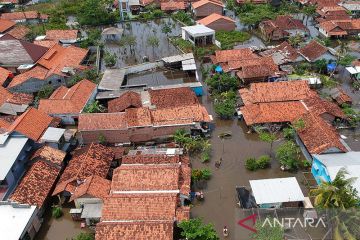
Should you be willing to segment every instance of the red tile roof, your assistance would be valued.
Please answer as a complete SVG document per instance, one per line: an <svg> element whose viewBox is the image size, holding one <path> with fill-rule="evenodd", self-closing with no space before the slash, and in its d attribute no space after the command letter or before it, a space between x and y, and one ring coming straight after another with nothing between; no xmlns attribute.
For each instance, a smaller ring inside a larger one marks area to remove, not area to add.
<svg viewBox="0 0 360 240"><path fill-rule="evenodd" d="M37 19L47 19L48 17L49 16L45 14L41 14L36 11L27 11L23 12L17 12L7 13L3 13L0 18L3 19L13 20L16 21L23 20L28 19L26 20Z"/></svg>
<svg viewBox="0 0 360 240"><path fill-rule="evenodd" d="M277 16L276 19L272 20L267 20L263 22L262 23L262 24L266 24L267 28L266 31L271 31L271 29L279 29L283 31L289 30L293 30L300 29L306 31L307 31L307 28L303 25L302 21L295 19L290 16L284 15L279 15L281 16Z"/></svg>
<svg viewBox="0 0 360 240"><path fill-rule="evenodd" d="M137 108L142 107L142 102L141 98L140 93L135 92L131 91L127 91L127 92L123 94L119 97L108 102L108 112L121 112L128 108L132 108L133 107Z"/></svg>
<svg viewBox="0 0 360 240"><path fill-rule="evenodd" d="M46 33L46 40L50 40L57 41L57 42L61 40L76 40L78 35L79 30L47 30Z"/></svg>
<svg viewBox="0 0 360 240"><path fill-rule="evenodd" d="M85 180L78 186L76 188L74 192L69 201L71 202L72 201L85 195L88 197L89 196L93 196L91 197L103 199L109 195L110 189L111 181L103 178L96 175L92 175L92 176L85 178Z"/></svg>
<svg viewBox="0 0 360 240"><path fill-rule="evenodd" d="M12 72L4 68L0 67L0 86L4 86L3 85L7 79L11 76L12 76Z"/></svg>
<svg viewBox="0 0 360 240"><path fill-rule="evenodd" d="M278 102L287 101L294 101L303 100L307 98L311 95L311 91L308 84L307 80L299 80L297 81L270 82L262 83L255 83L251 84L249 89L245 88L240 89L239 92L244 104L246 105L252 103Z"/></svg>
<svg viewBox="0 0 360 240"><path fill-rule="evenodd" d="M314 40L312 40L312 41L298 51L305 57L305 58L311 61L315 61L316 59L320 57L327 52L328 52L328 50L327 48L316 41Z"/></svg>
<svg viewBox="0 0 360 240"><path fill-rule="evenodd" d="M304 102L309 110L318 115L323 115L321 114L327 113L339 118L346 119L346 117L342 110L338 105L334 103L320 98L320 97L316 92L312 92L312 96L309 98L304 100Z"/></svg>
<svg viewBox="0 0 360 240"><path fill-rule="evenodd" d="M206 26L212 23L221 19L234 23L235 23L235 20L232 19L226 16L222 16L222 15L216 13L212 13L212 14L208 16L197 21L197 23L201 24Z"/></svg>
<svg viewBox="0 0 360 240"><path fill-rule="evenodd" d="M8 88L11 88L20 85L30 79L35 78L33 79L45 80L48 70L40 66L35 66L35 67L25 72L15 76L12 80L8 86Z"/></svg>
<svg viewBox="0 0 360 240"><path fill-rule="evenodd" d="M11 200L24 204L36 205L38 208L42 208L47 197L50 196L52 187L53 187L58 176L60 172L60 168L58 167L42 161L36 161L30 168L20 182L13 193L10 197Z"/></svg>
<svg viewBox="0 0 360 240"><path fill-rule="evenodd" d="M126 120L128 127L147 126L153 125L152 124L151 117L151 113L149 109L150 108L146 108L142 107L143 108L138 108L126 109Z"/></svg>
<svg viewBox="0 0 360 240"><path fill-rule="evenodd" d="M114 155L110 148L104 146L100 144L95 144L93 143L85 147L77 150L74 154L68 165L61 176L59 181L54 191L53 195L60 193L65 190L69 190L73 193L75 190L76 185L76 181L80 180L81 181L90 176L97 175L102 178L106 178L112 161L114 157Z"/></svg>
<svg viewBox="0 0 360 240"><path fill-rule="evenodd" d="M162 165L155 164L153 165L131 165L122 165L116 169L114 171L111 187L111 190L113 193L119 191L145 191L168 190L175 190L179 189L180 164Z"/></svg>
<svg viewBox="0 0 360 240"><path fill-rule="evenodd" d="M288 42L285 41L276 47L272 49L270 49L260 53L263 56L269 56L279 53L286 58L284 60L284 63L290 62L294 62L300 55L296 49L291 46Z"/></svg>
<svg viewBox="0 0 360 240"><path fill-rule="evenodd" d="M26 35L30 32L30 30L27 26L21 25L17 26L14 27L14 28L7 32L10 35L17 39L20 39L25 40Z"/></svg>
<svg viewBox="0 0 360 240"><path fill-rule="evenodd" d="M109 130L120 129L125 129L127 128L126 117L125 113L98 113L94 114L82 114L79 116L79 120L78 129L81 131L89 131L103 129Z"/></svg>
<svg viewBox="0 0 360 240"><path fill-rule="evenodd" d="M70 88L62 86L53 92L49 99L41 99L39 103L39 109L49 114L77 114L81 112L90 98L96 88L96 84L88 80L84 79L76 84Z"/></svg>
<svg viewBox="0 0 360 240"><path fill-rule="evenodd" d="M156 106L156 109L171 108L182 106L198 105L199 103L198 99L196 95L192 89L188 87L182 87L180 88L173 88L153 90L151 89L147 92L149 92L151 105Z"/></svg>
<svg viewBox="0 0 360 240"><path fill-rule="evenodd" d="M192 8L195 9L196 9L203 6L203 5L210 4L217 5L223 7L224 7L224 5L221 1L209 0L199 0L201 1L193 2L192 4Z"/></svg>
<svg viewBox="0 0 360 240"><path fill-rule="evenodd" d="M98 240L136 240L173 240L173 221L167 221L147 222L142 222L103 222L96 224L96 234L95 239Z"/></svg>
<svg viewBox="0 0 360 240"><path fill-rule="evenodd" d="M49 146L44 146L35 151L31 158L31 161L37 161L39 160L50 163L51 164L61 166L63 162L66 155L66 152L53 148Z"/></svg>
<svg viewBox="0 0 360 240"><path fill-rule="evenodd" d="M213 62L214 64L223 63L231 61L245 61L247 60L259 58L259 56L252 52L253 51L249 48L245 48L243 49L223 50L219 50L215 51L215 56L213 57L214 61Z"/></svg>
<svg viewBox="0 0 360 240"><path fill-rule="evenodd" d="M102 214L101 221L105 221L148 220L156 221L163 220L174 220L175 213L176 207L176 194L164 194L158 193L156 194L116 194L109 197L105 198Z"/></svg>
<svg viewBox="0 0 360 240"><path fill-rule="evenodd" d="M2 19L0 19L0 33L4 33L5 32L14 26L15 26L16 23L10 20Z"/></svg>
<svg viewBox="0 0 360 240"><path fill-rule="evenodd" d="M38 141L42 135L50 125L53 118L49 116L45 113L41 111L34 108L30 108L14 121L11 125L9 129L10 132L14 131L18 132L35 141Z"/></svg>
<svg viewBox="0 0 360 240"><path fill-rule="evenodd" d="M161 10L166 11L172 11L181 10L185 10L185 5L186 5L184 1L172 1L172 0L168 2L161 2Z"/></svg>
<svg viewBox="0 0 360 240"><path fill-rule="evenodd" d="M332 94L331 97L340 105L347 103L347 104L351 104L352 102L352 98L347 94L346 93L341 87L339 87L335 90L337 90L336 93Z"/></svg>
<svg viewBox="0 0 360 240"><path fill-rule="evenodd" d="M168 164L174 163L178 163L183 159L181 156L177 155L169 155L149 154L137 154L135 155L127 155L123 156L122 160L122 164L161 164L170 163Z"/></svg>
<svg viewBox="0 0 360 240"><path fill-rule="evenodd" d="M55 73L55 74L64 75L62 71L65 67L75 68L73 69L85 68L81 64L87 55L89 51L88 49L84 49L73 46L63 47L57 44L51 48L39 59L38 64L44 67L49 70L48 76Z"/></svg>
<svg viewBox="0 0 360 240"><path fill-rule="evenodd" d="M47 48L51 48L57 44L57 42L56 41L48 40L39 40L32 42L37 45L42 46Z"/></svg>
<svg viewBox="0 0 360 240"><path fill-rule="evenodd" d="M340 140L340 137L334 128L323 120L321 117L313 113L309 112L310 113L305 114L298 118L303 120L306 126L302 129L297 130L299 136L309 152L312 154L320 154L326 152L327 150L335 148L340 150L342 152L347 152L347 150Z"/></svg>
<svg viewBox="0 0 360 240"><path fill-rule="evenodd" d="M240 108L247 126L248 125L267 123L284 123L293 121L306 112L306 108L301 102L297 101L290 102L274 102L255 104L250 104Z"/></svg>
<svg viewBox="0 0 360 240"><path fill-rule="evenodd" d="M240 79L247 79L263 77L274 76L279 70L278 66L270 56L268 57L264 57L257 59L246 61L237 61L229 62L229 68L232 69L239 69L236 74Z"/></svg>

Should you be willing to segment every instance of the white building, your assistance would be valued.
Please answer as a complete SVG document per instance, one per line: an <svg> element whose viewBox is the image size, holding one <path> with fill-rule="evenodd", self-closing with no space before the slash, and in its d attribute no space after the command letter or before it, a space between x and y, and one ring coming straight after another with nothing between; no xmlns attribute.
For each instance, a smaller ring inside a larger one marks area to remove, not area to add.
<svg viewBox="0 0 360 240"><path fill-rule="evenodd" d="M215 31L203 25L199 24L199 25L192 26L182 27L182 39L187 40L194 44L195 45L203 45L214 44L215 42Z"/></svg>

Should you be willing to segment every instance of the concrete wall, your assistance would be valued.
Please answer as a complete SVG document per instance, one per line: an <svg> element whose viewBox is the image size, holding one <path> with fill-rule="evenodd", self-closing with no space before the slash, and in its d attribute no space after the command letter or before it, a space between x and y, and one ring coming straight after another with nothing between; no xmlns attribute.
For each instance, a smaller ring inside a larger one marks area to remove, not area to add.
<svg viewBox="0 0 360 240"><path fill-rule="evenodd" d="M85 197L78 198L74 200L75 206L77 208L81 208L81 206L85 204L89 204L102 203L102 200L98 198L96 198L89 196L83 196Z"/></svg>

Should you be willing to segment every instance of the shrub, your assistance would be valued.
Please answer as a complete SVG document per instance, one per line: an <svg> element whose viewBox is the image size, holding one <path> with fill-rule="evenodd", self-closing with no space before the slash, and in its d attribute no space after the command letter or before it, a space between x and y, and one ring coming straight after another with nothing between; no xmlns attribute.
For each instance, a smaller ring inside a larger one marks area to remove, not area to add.
<svg viewBox="0 0 360 240"><path fill-rule="evenodd" d="M45 99L49 98L52 93L53 93L54 89L52 86L48 85L44 85L39 91L37 95L40 99Z"/></svg>
<svg viewBox="0 0 360 240"><path fill-rule="evenodd" d="M300 150L298 146L293 142L292 141L288 141L281 145L280 145L276 151L276 157L281 165L287 170L294 170L298 168L300 156Z"/></svg>
<svg viewBox="0 0 360 240"><path fill-rule="evenodd" d="M266 155L263 155L259 157L256 161L257 167L261 169L264 169L270 166L270 160L271 160L270 156Z"/></svg>
<svg viewBox="0 0 360 240"><path fill-rule="evenodd" d="M211 157L211 155L209 151L204 151L201 155L201 162L204 163L209 162Z"/></svg>
<svg viewBox="0 0 360 240"><path fill-rule="evenodd" d="M116 54L112 54L108 52L106 52L104 56L105 65L108 67L113 67L116 63L117 61Z"/></svg>
<svg viewBox="0 0 360 240"><path fill-rule="evenodd" d="M289 140L294 139L295 135L295 131L293 127L288 127L283 129L283 134L284 138L288 139Z"/></svg>
<svg viewBox="0 0 360 240"><path fill-rule="evenodd" d="M77 235L74 239L75 240L94 240L95 238L93 234L89 233L81 233Z"/></svg>
<svg viewBox="0 0 360 240"><path fill-rule="evenodd" d="M209 180L211 178L212 174L210 169L204 169L200 170L202 171L202 179L205 180Z"/></svg>
<svg viewBox="0 0 360 240"><path fill-rule="evenodd" d="M254 171L258 169L258 164L257 166L256 158L251 157L251 158L246 159L245 165L246 169L251 170L249 171Z"/></svg>
<svg viewBox="0 0 360 240"><path fill-rule="evenodd" d="M193 181L208 180L210 179L212 174L210 169L209 169L203 168L205 169L193 169L192 172L191 177Z"/></svg>
<svg viewBox="0 0 360 240"><path fill-rule="evenodd" d="M52 209L52 216L56 219L60 218L63 214L62 209L60 206L53 206Z"/></svg>
<svg viewBox="0 0 360 240"><path fill-rule="evenodd" d="M221 48L224 49L232 49L236 43L239 43L244 42L250 39L251 37L251 35L250 34L246 32L235 31L225 31L221 30L223 31L216 31L216 38L221 44Z"/></svg>

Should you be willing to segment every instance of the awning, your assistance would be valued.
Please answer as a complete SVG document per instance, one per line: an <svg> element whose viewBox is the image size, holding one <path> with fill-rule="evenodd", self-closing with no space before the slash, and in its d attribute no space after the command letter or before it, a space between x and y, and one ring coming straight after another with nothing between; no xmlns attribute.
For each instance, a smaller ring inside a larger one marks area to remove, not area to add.
<svg viewBox="0 0 360 240"><path fill-rule="evenodd" d="M360 67L358 66L354 67L346 67L346 70L351 74L356 74L360 73Z"/></svg>

